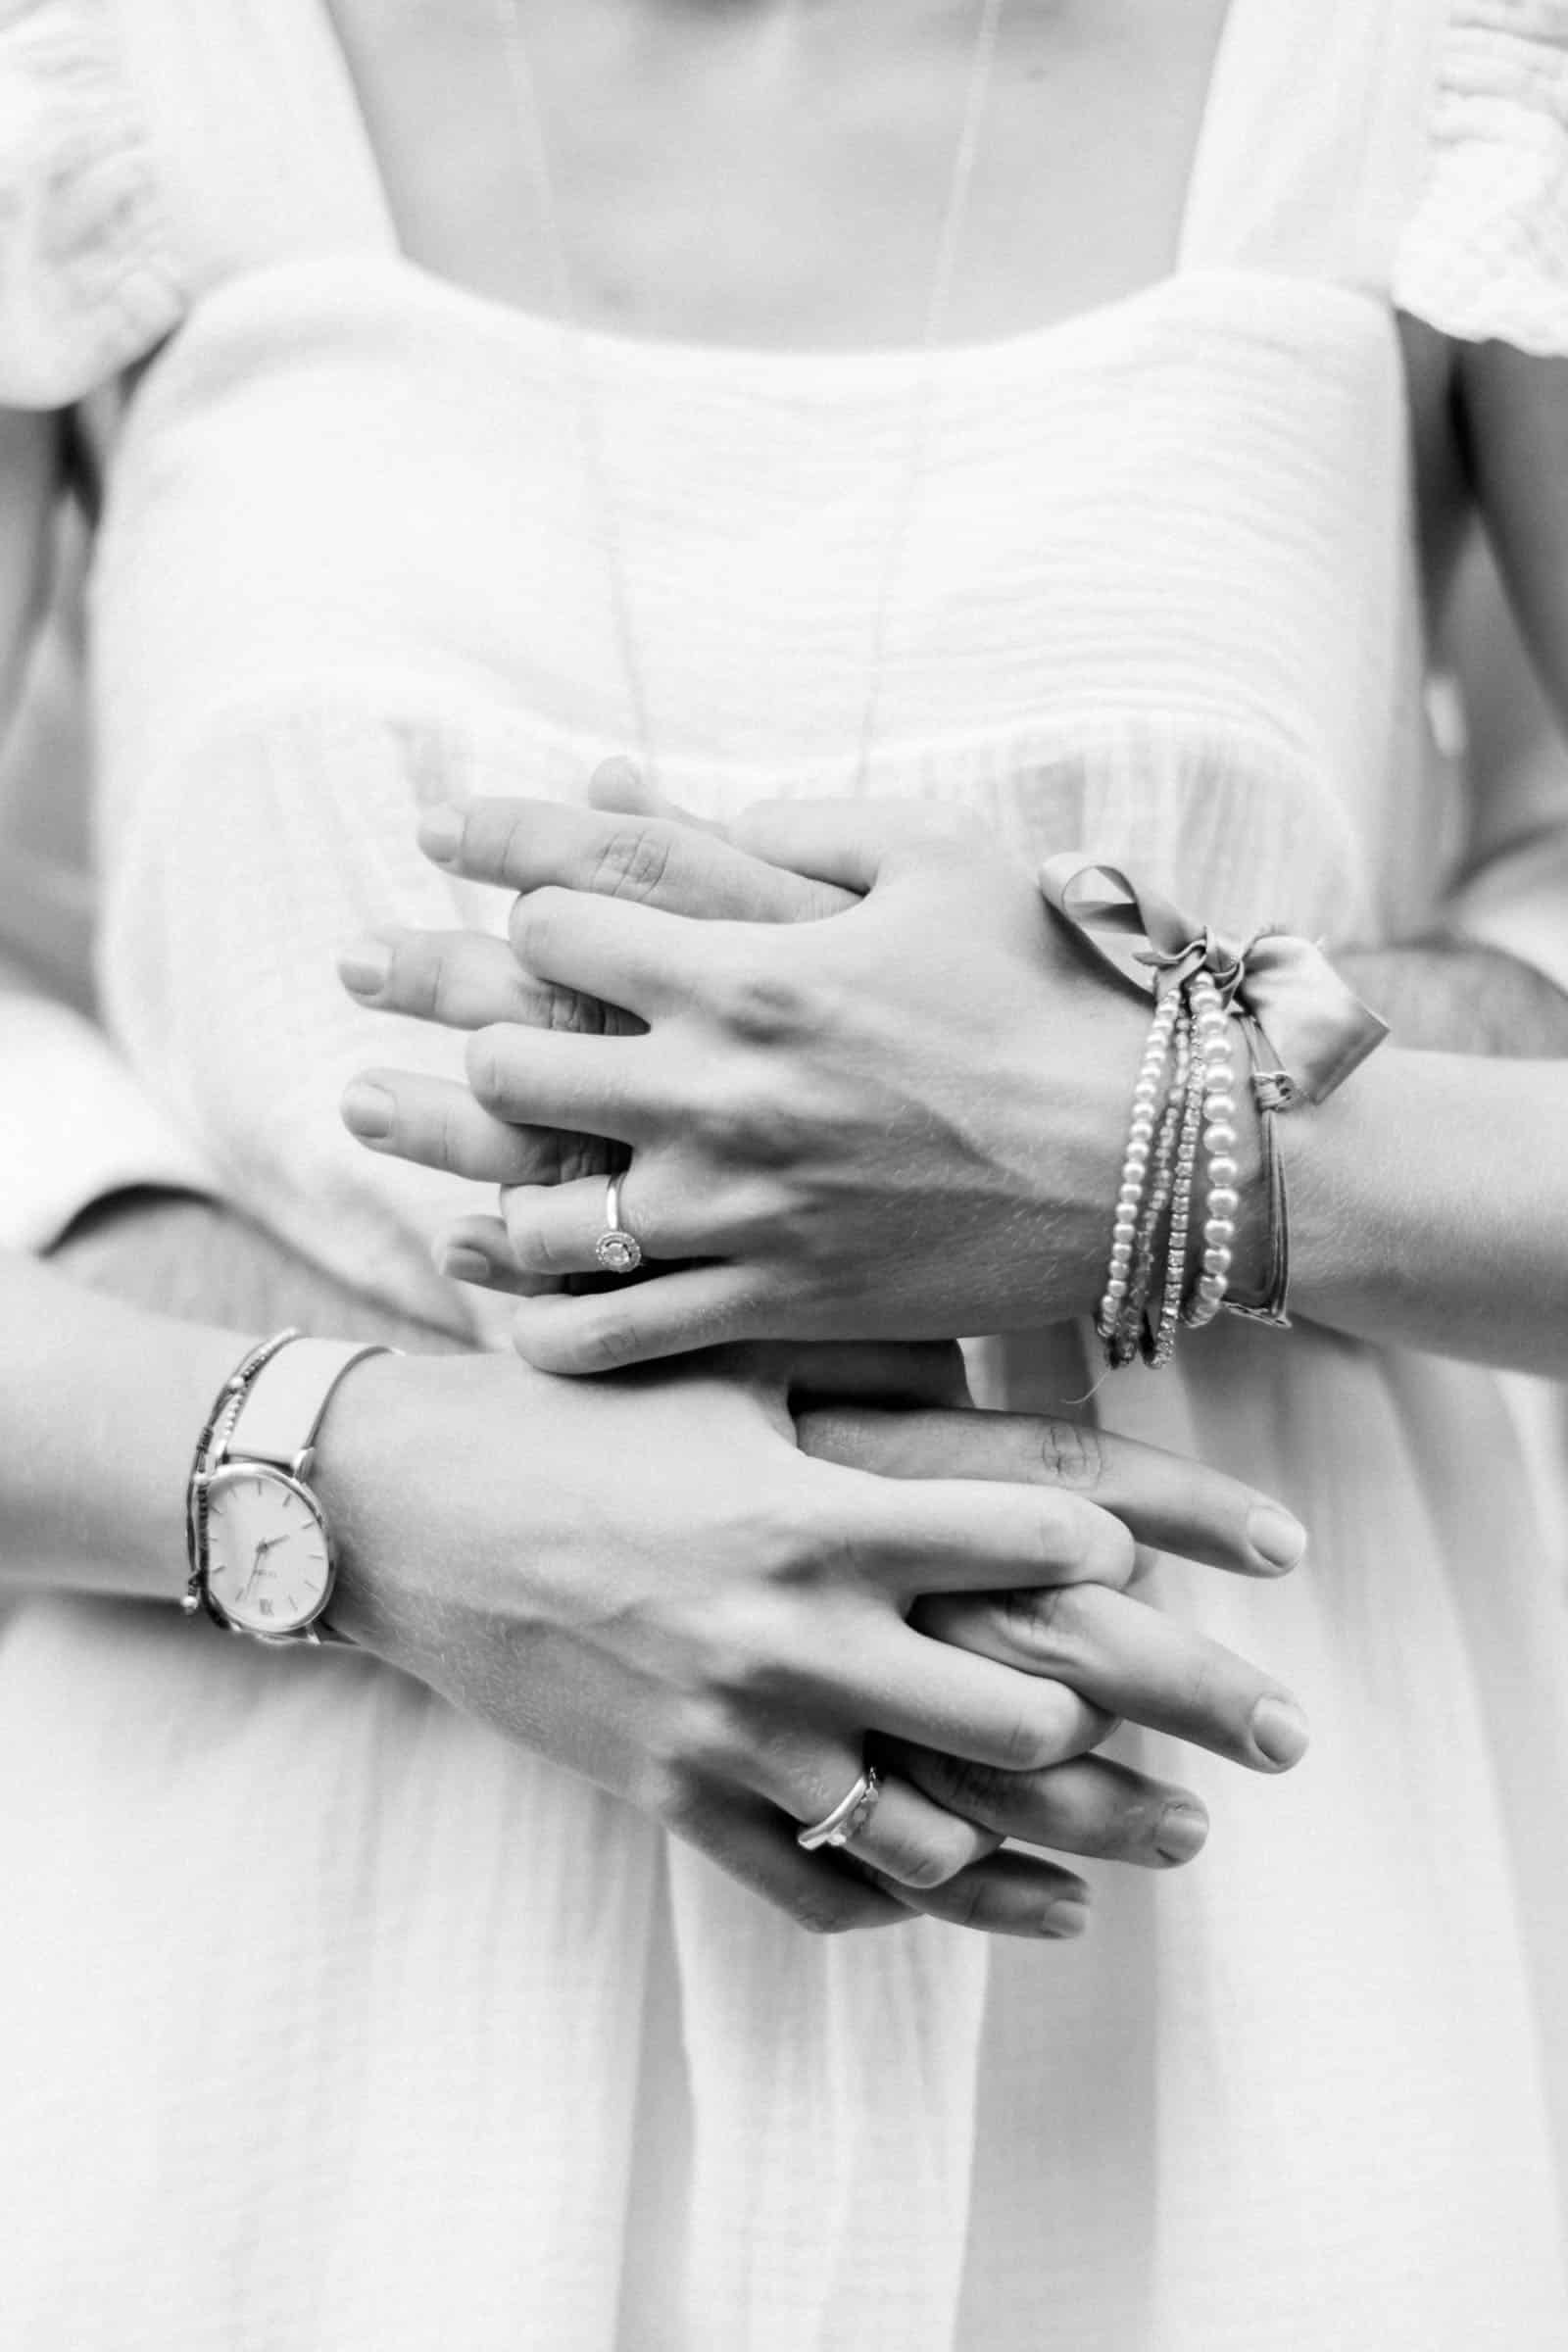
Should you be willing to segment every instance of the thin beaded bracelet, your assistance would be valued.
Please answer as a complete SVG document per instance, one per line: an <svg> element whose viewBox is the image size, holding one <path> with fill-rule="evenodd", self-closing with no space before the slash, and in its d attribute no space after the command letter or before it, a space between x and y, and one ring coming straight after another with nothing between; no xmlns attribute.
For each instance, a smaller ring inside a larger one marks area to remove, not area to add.
<svg viewBox="0 0 1568 2352"><path fill-rule="evenodd" d="M182 1613L192 1617L201 1610L206 1554L206 1496L201 1483L218 1442L231 1427L248 1389L268 1360L301 1334L292 1327L255 1345L244 1356L220 1391L197 1443L186 1492L186 1587L180 1602Z"/></svg>
<svg viewBox="0 0 1568 2352"><path fill-rule="evenodd" d="M1140 1350L1152 1364L1169 1362L1181 1323L1200 1329L1225 1309L1289 1328L1290 1235L1284 1161L1277 1131L1278 1114L1325 1102L1388 1037L1388 1025L1348 988L1318 944L1273 924L1234 942L1113 866L1070 851L1047 858L1038 875L1045 903L1081 948L1098 956L1118 982L1154 995L1154 1012L1139 1073L1115 1210L1110 1258L1095 1323L1112 1367L1130 1362ZM1259 1115L1267 1255L1263 1298L1255 1303L1234 1298L1230 1290L1239 1209L1237 1026L1245 1036L1250 1062L1249 1099ZM1200 1142L1205 1159L1201 1250L1190 1248ZM1161 1237L1160 1311L1152 1333L1146 1325ZM1168 1075L1179 1046L1187 1054L1173 1083Z"/></svg>
<svg viewBox="0 0 1568 2352"><path fill-rule="evenodd" d="M1158 1324L1152 1338L1146 1342L1145 1358L1154 1369L1164 1368L1173 1355L1182 1308L1192 1205L1209 1065L1195 1020L1188 1074L1180 1105L1181 1122L1165 1255L1163 1294Z"/></svg>
<svg viewBox="0 0 1568 2352"><path fill-rule="evenodd" d="M1141 1354L1155 1369L1171 1362L1181 1322L1198 1329L1213 1320L1226 1297L1239 1207L1233 1014L1210 973L1201 969L1161 995L1135 1083L1132 1117L1115 1212L1110 1259L1096 1325L1111 1368L1122 1369ZM1187 1270L1200 1144L1205 1156L1202 1248L1198 1275L1188 1290ZM1157 1266L1160 1270L1159 1312L1152 1330L1146 1321Z"/></svg>
<svg viewBox="0 0 1568 2352"><path fill-rule="evenodd" d="M1277 1122L1279 1114L1292 1108L1296 1099L1295 1081L1282 1069L1256 1017L1244 1012L1240 1019L1249 1052L1250 1092L1259 1115L1262 1150L1262 1176L1267 1213L1266 1277L1263 1299L1254 1303L1228 1297L1223 1303L1235 1315L1290 1330L1289 1298L1291 1266L1289 1200Z"/></svg>
<svg viewBox="0 0 1568 2352"><path fill-rule="evenodd" d="M1131 1287L1133 1261L1155 1130L1160 1119L1166 1075L1176 1027L1184 1006L1180 991L1173 988L1158 1000L1134 1089L1132 1116L1115 1209L1107 1276L1097 1321L1098 1334L1110 1351Z"/></svg>
<svg viewBox="0 0 1568 2352"><path fill-rule="evenodd" d="M1139 1224L1132 1283L1108 1356L1113 1368L1122 1369L1147 1348L1146 1312L1159 1258L1160 1234L1172 1204L1175 1190L1183 1115L1192 1070L1191 1021L1184 1004L1174 1027L1173 1071L1161 1116L1149 1195Z"/></svg>

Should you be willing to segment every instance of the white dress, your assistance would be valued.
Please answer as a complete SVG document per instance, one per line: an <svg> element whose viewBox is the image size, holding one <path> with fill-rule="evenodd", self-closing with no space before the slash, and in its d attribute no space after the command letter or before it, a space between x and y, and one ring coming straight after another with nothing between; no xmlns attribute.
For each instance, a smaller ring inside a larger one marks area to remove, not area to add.
<svg viewBox="0 0 1568 2352"><path fill-rule="evenodd" d="M1461 1366L1228 1324L1189 1344L1181 1373L1115 1384L1108 1416L1243 1471L1310 1524L1312 1562L1283 1588L1163 1570L1162 1601L1288 1677L1314 1718L1310 1760L1277 1785L1195 1755L1163 1758L1212 1808L1210 1850L1173 1879L1103 1869L1094 1931L1074 1949L991 1942L940 1928L813 1942L639 1819L367 1660L257 1654L155 1611L40 1602L13 1615L0 1647L0 2344L16 2352L1542 2352L1568 2342L1562 2235L1568 2056L1568 1647L1497 1383ZM62 405L157 355L128 401L93 589L106 985L115 1028L148 1087L245 1202L335 1272L406 1306L461 1315L426 1248L463 1189L361 1154L339 1129L338 1090L369 1054L451 1068L452 1040L379 1035L336 989L331 951L367 923L451 921L455 892L412 848L417 805L477 790L569 793L632 732L556 330L441 284L402 261L318 0L0 0L0 400ZM1435 904L1457 828L1422 759L1420 628L1393 298L1454 331L1568 352L1568 5L1550 0L1232 0L1176 274L1062 326L942 358L930 464L897 600L874 792L960 799L1030 854L1082 845L1163 880L1227 926L1267 918L1341 940L1396 935ZM667 787L702 809L846 788L909 384L909 356L779 356L594 338L594 356ZM1023 1338L990 1351L997 1395L1054 1396L1051 1349Z"/></svg>

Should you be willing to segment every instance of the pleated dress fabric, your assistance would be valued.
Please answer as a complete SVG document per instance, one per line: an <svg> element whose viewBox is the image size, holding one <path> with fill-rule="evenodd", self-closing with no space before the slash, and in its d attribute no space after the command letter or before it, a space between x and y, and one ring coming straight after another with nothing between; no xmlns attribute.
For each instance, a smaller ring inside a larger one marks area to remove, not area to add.
<svg viewBox="0 0 1568 2352"><path fill-rule="evenodd" d="M1282 1784L1144 1743L1213 1811L1209 1852L1172 1879L1099 1870L1097 1925L1078 1948L994 1943L929 1923L866 1939L810 1940L616 1802L500 1741L372 1661L257 1653L151 1611L39 1602L12 1614L0 1649L0 2343L35 2352L1539 2352L1568 2341L1561 2131L1568 2116L1568 1643L1502 1391L1489 1375L1299 1328L1288 1337L1229 1323L1190 1341L1179 1371L1103 1391L1105 1420L1226 1465L1290 1502L1313 1530L1311 1564L1278 1589L1162 1565L1158 1602L1281 1672L1312 1713L1312 1756ZM315 0L0 0L0 399L59 406L156 355L129 400L97 555L93 628L107 1003L139 1076L242 1201L337 1274L416 1312L469 1313L429 1269L428 1241L465 1190L359 1153L338 1127L338 1091L368 1054L450 1071L452 1039L371 1032L334 984L332 951L367 924L498 917L416 857L417 808L477 791L571 794L633 727L559 331L435 281L399 257L351 90ZM966 805L1029 857L1077 845L1137 868L1228 927L1272 920L1336 941L1396 936L1436 904L1460 824L1423 753L1421 640L1396 299L1451 332L1568 352L1568 9L1561 0L1232 0L1175 274L1080 319L938 361L928 464L896 590L871 793ZM767 354L589 338L665 788L701 811L851 789L873 612L906 440L912 356ZM1073 1377L1046 1335L977 1350L992 1400L1059 1404Z"/></svg>

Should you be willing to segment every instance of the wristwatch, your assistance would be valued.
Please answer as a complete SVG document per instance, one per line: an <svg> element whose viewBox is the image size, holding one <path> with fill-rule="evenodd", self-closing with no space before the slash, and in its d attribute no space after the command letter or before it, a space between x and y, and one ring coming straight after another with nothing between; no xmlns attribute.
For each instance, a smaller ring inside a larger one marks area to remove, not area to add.
<svg viewBox="0 0 1568 2352"><path fill-rule="evenodd" d="M347 1371L369 1356L394 1352L388 1348L291 1336L267 1356L243 1390L237 1410L221 1421L194 1492L198 1544L197 1572L200 1595L209 1613L230 1631L270 1644L342 1642L322 1621L334 1588L335 1562L331 1535L320 1501L309 1486L315 1441L328 1402Z"/></svg>

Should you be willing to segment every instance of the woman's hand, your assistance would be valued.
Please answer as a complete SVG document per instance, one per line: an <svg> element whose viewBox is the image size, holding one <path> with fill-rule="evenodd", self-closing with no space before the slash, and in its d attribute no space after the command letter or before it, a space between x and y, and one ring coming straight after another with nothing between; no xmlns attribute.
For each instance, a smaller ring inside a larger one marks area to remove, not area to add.
<svg viewBox="0 0 1568 2352"><path fill-rule="evenodd" d="M620 1212L650 1260L677 1269L605 1296L532 1298L518 1306L517 1345L541 1368L583 1373L751 1337L925 1336L1051 1322L1091 1308L1100 1283L1131 1085L1146 1025L1138 1004L1095 979L1051 923L1031 878L974 826L928 808L801 804L754 812L731 845L684 839L687 860L756 849L766 864L865 896L830 919L788 924L690 919L645 904L551 886L548 860L560 822L517 803L476 803L422 835L432 854L464 875L523 888L511 930L515 958L533 982L616 1005L643 1025L643 1034L590 1038L509 1023L475 1029L467 1072L483 1119L612 1139L631 1154ZM514 1257L527 1275L590 1272L605 1220L605 1183L596 1175L510 1191L505 1209ZM375 1074L393 1108L381 1147L399 1149L401 1079ZM515 1164L484 1163L514 1185Z"/></svg>
<svg viewBox="0 0 1568 2352"><path fill-rule="evenodd" d="M1136 1534L1249 1574L1274 1573L1301 1535L1258 1496L1216 1474L1133 1446L1082 1453L1045 1424L967 1412L879 1413L855 1398L889 1387L882 1351L808 1350L791 1365L772 1352L585 1384L556 1382L509 1359L367 1363L331 1402L317 1472L344 1552L333 1619L353 1638L516 1740L636 1804L810 1928L885 1925L916 1909L1002 1933L1071 1935L1084 1922L1082 1883L1037 1856L995 1851L1002 1836L1157 1865L1187 1858L1203 1840L1203 1810L1182 1791L1088 1755L1117 1715L1149 1722L1259 1771L1283 1768L1305 1746L1299 1717L1276 1681L1130 1597ZM796 1828L826 1813L857 1780L868 1744L886 1768L885 1793L848 1860L798 1849ZM804 1415L815 1458L798 1450L789 1400L803 1387L818 1399ZM1102 1501L1077 1490L1087 1461Z"/></svg>

